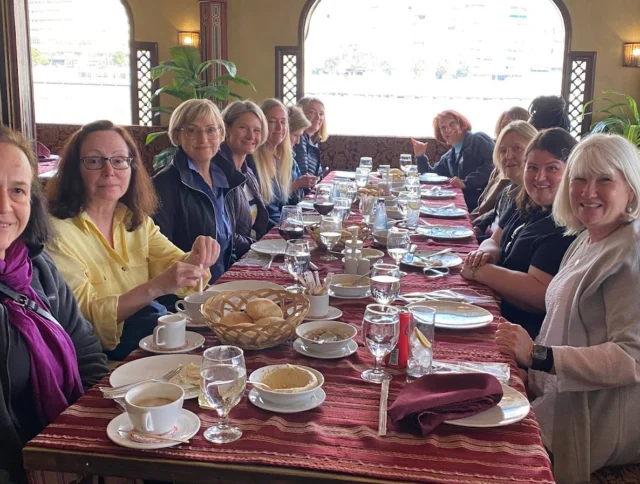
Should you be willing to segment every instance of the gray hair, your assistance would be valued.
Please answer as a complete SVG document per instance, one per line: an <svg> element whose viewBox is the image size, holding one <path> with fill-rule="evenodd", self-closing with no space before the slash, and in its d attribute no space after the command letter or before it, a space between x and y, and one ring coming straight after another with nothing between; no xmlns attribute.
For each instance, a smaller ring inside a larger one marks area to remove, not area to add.
<svg viewBox="0 0 640 484"><path fill-rule="evenodd" d="M249 100L245 100L243 101L237 100L228 105L222 112L222 116L227 129L229 129L239 117L247 113L253 113L258 119L261 126L261 134L260 145L264 144L268 137L268 126L266 118L263 112L257 104Z"/></svg>
<svg viewBox="0 0 640 484"><path fill-rule="evenodd" d="M640 161L637 148L622 136L605 134L592 134L580 142L573 150L567 162L567 167L560 185L553 208L553 216L557 225L566 227L566 234L573 235L582 231L584 226L574 213L571 207L570 198L570 183L573 178L585 178L589 176L613 176L616 170L620 172L633 193L633 197L627 210L623 215L623 221L628 222L637 219L640 214L640 205L638 201L638 193L640 193Z"/></svg>
<svg viewBox="0 0 640 484"><path fill-rule="evenodd" d="M193 99L182 102L172 113L169 124L168 133L171 143L175 146L179 146L178 131L188 125L200 119L212 119L217 126L221 129L221 139L225 139L225 125L218 107L210 99Z"/></svg>

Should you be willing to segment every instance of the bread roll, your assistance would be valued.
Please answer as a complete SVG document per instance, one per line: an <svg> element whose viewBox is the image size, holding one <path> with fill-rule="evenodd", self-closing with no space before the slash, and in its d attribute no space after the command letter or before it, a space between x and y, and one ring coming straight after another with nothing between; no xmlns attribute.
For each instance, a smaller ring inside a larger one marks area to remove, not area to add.
<svg viewBox="0 0 640 484"><path fill-rule="evenodd" d="M253 325L253 320L250 316L243 312L234 311L227 314L219 320L219 324L222 324L227 326L246 325Z"/></svg>
<svg viewBox="0 0 640 484"><path fill-rule="evenodd" d="M255 321L268 317L276 317L281 318L283 317L283 313L279 306L271 300L264 298L257 298L248 302L245 309L246 313Z"/></svg>
<svg viewBox="0 0 640 484"><path fill-rule="evenodd" d="M281 323L285 320L281 317L277 317L272 316L268 317L267 317L256 320L254 323L256 325L262 326L276 324Z"/></svg>

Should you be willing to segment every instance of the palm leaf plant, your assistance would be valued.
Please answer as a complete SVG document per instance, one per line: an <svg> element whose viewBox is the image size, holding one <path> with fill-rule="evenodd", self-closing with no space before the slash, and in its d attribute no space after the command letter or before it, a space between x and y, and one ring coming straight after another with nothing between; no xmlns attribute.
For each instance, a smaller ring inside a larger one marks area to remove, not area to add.
<svg viewBox="0 0 640 484"><path fill-rule="evenodd" d="M638 106L634 98L626 94L610 90L606 90L602 93L608 96L616 96L617 100L610 97L597 98L585 104L582 111L584 117L589 106L596 102L608 102L609 104L606 108L592 111L595 114L604 115L604 118L593 123L591 127L591 133L609 133L621 135L640 149L640 115L638 110Z"/></svg>
<svg viewBox="0 0 640 484"><path fill-rule="evenodd" d="M151 73L152 79L156 80L167 74L173 74L173 81L155 91L154 97L164 94L177 99L181 102L192 99L210 99L216 102L226 101L231 98L242 99L240 95L232 91L228 83L235 83L255 89L251 82L237 75L236 65L231 61L216 59L202 61L199 50L192 46L172 46L170 50L171 60L163 61L157 66L153 67ZM160 169L170 162L175 152L175 147L168 147L154 157L153 166L156 171ZM208 83L203 78L206 70L214 64L222 65L228 73L216 77ZM170 106L159 106L153 108L154 114L158 116L162 114L171 114L175 108ZM167 130L148 134L146 144L153 142L156 138L167 135Z"/></svg>

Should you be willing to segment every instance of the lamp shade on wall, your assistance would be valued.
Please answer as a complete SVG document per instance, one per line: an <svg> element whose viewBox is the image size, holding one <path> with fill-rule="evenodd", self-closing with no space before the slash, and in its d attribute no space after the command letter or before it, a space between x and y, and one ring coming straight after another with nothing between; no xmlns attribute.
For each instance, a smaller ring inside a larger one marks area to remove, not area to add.
<svg viewBox="0 0 640 484"><path fill-rule="evenodd" d="M628 67L640 67L640 43L624 43L624 51L623 66Z"/></svg>
<svg viewBox="0 0 640 484"><path fill-rule="evenodd" d="M180 31L178 34L178 45L186 45L195 47L199 47L199 32L192 32Z"/></svg>

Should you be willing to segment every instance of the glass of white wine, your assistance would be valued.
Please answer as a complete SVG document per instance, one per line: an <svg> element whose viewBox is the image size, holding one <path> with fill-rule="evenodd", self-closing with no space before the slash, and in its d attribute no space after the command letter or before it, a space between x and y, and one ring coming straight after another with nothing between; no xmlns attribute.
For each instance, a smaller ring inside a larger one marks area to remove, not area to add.
<svg viewBox="0 0 640 484"><path fill-rule="evenodd" d="M396 264L400 264L401 262L408 253L411 242L409 229L393 227L388 233L387 238L387 251L389 256L395 260ZM406 272L398 271L401 277L406 276Z"/></svg>
<svg viewBox="0 0 640 484"><path fill-rule="evenodd" d="M380 367L382 359L394 349L399 339L399 309L391 306L379 304L370 304L366 308L363 320L363 338L367 348L374 358L374 368L363 372L361 376L364 380L379 384L388 379L393 378L389 374L383 371Z"/></svg>
<svg viewBox="0 0 640 484"><path fill-rule="evenodd" d="M400 271L397 265L378 262L374 265L370 281L370 285L372 296L378 304L390 304L396 299L400 291Z"/></svg>
<svg viewBox="0 0 640 484"><path fill-rule="evenodd" d="M322 217L320 225L320 241L327 247L327 251L329 251L341 240L342 234L342 221L330 216ZM334 261L338 259L330 254L321 257L321 260L326 261Z"/></svg>
<svg viewBox="0 0 640 484"><path fill-rule="evenodd" d="M229 424L228 415L231 409L239 403L244 393L246 386L246 369L243 350L239 347L222 345L209 348L204 352L201 367L201 391L207 404L217 411L219 418L217 423L204 432L204 438L213 443L228 443L239 439L242 435L242 430L238 427Z"/></svg>

